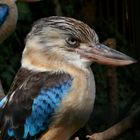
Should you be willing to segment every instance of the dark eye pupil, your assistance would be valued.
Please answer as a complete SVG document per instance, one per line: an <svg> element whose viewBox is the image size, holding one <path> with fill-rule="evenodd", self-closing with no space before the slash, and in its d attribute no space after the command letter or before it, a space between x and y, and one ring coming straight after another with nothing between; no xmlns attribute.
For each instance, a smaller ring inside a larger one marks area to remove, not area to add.
<svg viewBox="0 0 140 140"><path fill-rule="evenodd" d="M75 45L77 42L78 41L74 38L68 38L68 40L67 40L70 45Z"/></svg>
<svg viewBox="0 0 140 140"><path fill-rule="evenodd" d="M79 42L76 38L70 37L72 38L67 38L66 42L67 40L67 43L71 46L69 47L74 47L74 48L78 47L79 43Z"/></svg>
<svg viewBox="0 0 140 140"><path fill-rule="evenodd" d="M73 38L71 38L70 40L71 42L75 42L77 41Z"/></svg>

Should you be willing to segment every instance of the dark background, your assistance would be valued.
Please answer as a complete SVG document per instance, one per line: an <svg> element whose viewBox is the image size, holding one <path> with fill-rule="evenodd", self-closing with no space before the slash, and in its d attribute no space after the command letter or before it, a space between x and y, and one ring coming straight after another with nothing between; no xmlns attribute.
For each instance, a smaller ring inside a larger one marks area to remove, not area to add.
<svg viewBox="0 0 140 140"><path fill-rule="evenodd" d="M140 107L139 105L140 101L140 63L139 65L140 59L140 0L134 0L133 1L127 0L43 0L43 1L32 3L17 2L17 5L19 13L17 26L15 32L4 42L0 46L0 78L2 82L4 89L5 93L7 93L14 76L20 66L20 62L22 51L24 47L24 40L28 32L29 32L34 21L40 18L55 15L59 15L73 17L83 21L95 29L100 38L100 42L103 42L109 38L113 38L117 43L117 49L135 58L139 63L128 66L116 68L112 68L105 66L100 66L95 64L91 65L95 75L97 88L97 93L95 105L91 118L85 127L76 134L79 135L81 140L84 139L85 135L90 133L102 131L106 129L113 124L124 118L136 109ZM139 122L139 118L134 121L134 126L128 130L122 135L117 138L119 140L140 140ZM114 96L110 90L113 86L115 84L114 91ZM116 83L110 83L110 77L112 81ZM109 75L111 72L111 77Z"/></svg>

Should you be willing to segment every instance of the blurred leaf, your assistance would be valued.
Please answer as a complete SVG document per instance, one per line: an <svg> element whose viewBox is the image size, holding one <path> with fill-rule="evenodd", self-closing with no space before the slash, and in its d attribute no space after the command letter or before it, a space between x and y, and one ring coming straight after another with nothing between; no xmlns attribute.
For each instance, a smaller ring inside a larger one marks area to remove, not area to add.
<svg viewBox="0 0 140 140"><path fill-rule="evenodd" d="M19 2L17 3L18 11L18 15L19 13L18 19L21 20L31 21L32 19L32 12L31 12L28 4L24 2Z"/></svg>

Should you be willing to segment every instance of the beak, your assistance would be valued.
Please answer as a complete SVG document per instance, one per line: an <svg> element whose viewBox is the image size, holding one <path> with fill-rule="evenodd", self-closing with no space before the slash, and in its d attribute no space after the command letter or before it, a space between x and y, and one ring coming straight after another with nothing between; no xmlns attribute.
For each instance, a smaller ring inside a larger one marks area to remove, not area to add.
<svg viewBox="0 0 140 140"><path fill-rule="evenodd" d="M136 60L120 52L108 47L104 45L99 43L99 44L87 47L83 49L80 48L76 51L81 54L81 57L83 57L93 62L95 62L101 64L108 65L117 66L128 65L134 63L136 63Z"/></svg>

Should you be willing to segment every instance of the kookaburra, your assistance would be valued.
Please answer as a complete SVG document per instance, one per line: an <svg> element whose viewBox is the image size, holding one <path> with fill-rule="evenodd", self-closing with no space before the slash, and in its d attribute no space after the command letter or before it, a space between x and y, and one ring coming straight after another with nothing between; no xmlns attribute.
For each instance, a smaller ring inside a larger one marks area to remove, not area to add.
<svg viewBox="0 0 140 140"><path fill-rule="evenodd" d="M10 34L15 30L18 18L18 12L17 7L15 2L18 0L0 0L0 45L6 38L7 40L7 36L8 38ZM36 2L41 0L23 0L21 1L30 2Z"/></svg>
<svg viewBox="0 0 140 140"><path fill-rule="evenodd" d="M25 48L22 55L21 67L17 73L8 94L0 101L0 127L2 140L8 139L12 138L18 140L24 139L28 140L32 139L47 140L69 140L72 135L86 123L93 109L95 94L95 83L93 74L90 68L90 65L95 62L101 64L118 66L131 64L135 62L134 59L122 53L108 47L100 43L97 35L94 30L84 23L75 19L66 17L53 16L37 20L29 34L27 35Z"/></svg>

